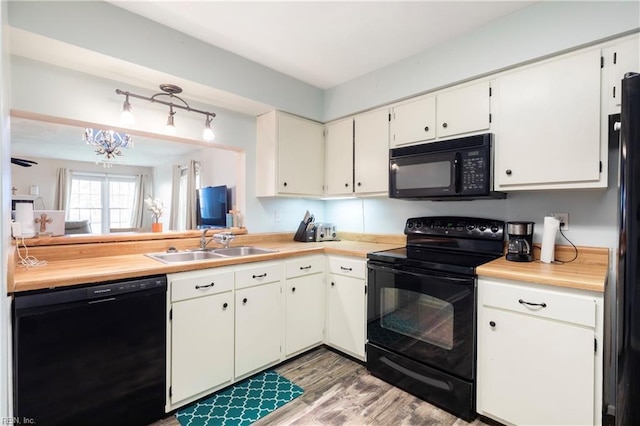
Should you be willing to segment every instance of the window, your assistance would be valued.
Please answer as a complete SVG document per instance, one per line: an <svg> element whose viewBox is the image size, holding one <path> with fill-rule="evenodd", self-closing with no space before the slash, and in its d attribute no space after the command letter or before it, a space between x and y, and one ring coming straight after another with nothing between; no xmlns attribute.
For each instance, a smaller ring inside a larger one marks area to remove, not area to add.
<svg viewBox="0 0 640 426"><path fill-rule="evenodd" d="M107 233L113 228L128 228L132 226L133 209L136 185L136 178L132 176L119 176L92 174L72 173L71 186L67 220L73 221L88 220L91 226L92 233Z"/></svg>

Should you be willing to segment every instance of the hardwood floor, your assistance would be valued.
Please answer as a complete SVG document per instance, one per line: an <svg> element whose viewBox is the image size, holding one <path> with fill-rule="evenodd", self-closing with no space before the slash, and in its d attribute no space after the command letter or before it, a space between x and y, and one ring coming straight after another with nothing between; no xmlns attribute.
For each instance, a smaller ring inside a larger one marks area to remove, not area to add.
<svg viewBox="0 0 640 426"><path fill-rule="evenodd" d="M305 390L306 393L254 423L257 426L288 425L383 425L458 426L469 425L479 426L485 424L477 419L472 423L468 423L440 409L370 375L364 366L325 348L319 348L273 369ZM154 426L180 426L173 415L151 425Z"/></svg>

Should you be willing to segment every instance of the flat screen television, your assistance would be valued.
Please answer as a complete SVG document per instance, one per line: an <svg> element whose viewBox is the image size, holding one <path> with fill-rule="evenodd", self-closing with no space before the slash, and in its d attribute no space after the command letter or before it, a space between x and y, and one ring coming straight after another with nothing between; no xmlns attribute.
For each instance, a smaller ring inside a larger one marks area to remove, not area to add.
<svg viewBox="0 0 640 426"><path fill-rule="evenodd" d="M229 192L226 185L219 186L209 186L196 190L197 194L197 224L199 229L208 228L226 228L226 215L229 209Z"/></svg>

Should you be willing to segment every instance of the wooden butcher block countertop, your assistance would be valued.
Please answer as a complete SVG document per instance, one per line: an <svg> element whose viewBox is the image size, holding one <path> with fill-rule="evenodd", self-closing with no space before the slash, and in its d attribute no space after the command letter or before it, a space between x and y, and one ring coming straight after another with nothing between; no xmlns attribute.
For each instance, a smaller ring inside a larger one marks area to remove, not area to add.
<svg viewBox="0 0 640 426"><path fill-rule="evenodd" d="M341 241L302 243L293 241L293 234L255 234L237 235L230 247L248 245L278 250L275 253L207 260L203 261L167 264L144 255L144 253L164 252L170 247L175 247L179 250L198 248L200 232L194 234L171 239L138 239L128 242L124 236L113 242L97 237L95 241L89 237L81 244L68 244L66 240L60 245L42 245L34 240L28 250L28 254L46 262L43 266L26 267L10 261L13 267L9 267L8 293L18 292L137 277L272 260L285 259L290 257L324 253L365 258L368 252L397 248L405 245L405 236L391 235L340 234ZM19 254L25 257L25 248L20 245ZM19 260L19 256L14 251L15 261Z"/></svg>
<svg viewBox="0 0 640 426"><path fill-rule="evenodd" d="M507 261L505 256L477 267L476 271L479 276L499 278L593 291L604 292L609 268L609 249L605 248L585 247L578 247L578 257L572 262L566 262L574 258L574 247L564 246L556 246L556 258L559 262L548 264L537 261L531 262L519 262ZM539 247L534 247L534 258L539 259L540 252Z"/></svg>

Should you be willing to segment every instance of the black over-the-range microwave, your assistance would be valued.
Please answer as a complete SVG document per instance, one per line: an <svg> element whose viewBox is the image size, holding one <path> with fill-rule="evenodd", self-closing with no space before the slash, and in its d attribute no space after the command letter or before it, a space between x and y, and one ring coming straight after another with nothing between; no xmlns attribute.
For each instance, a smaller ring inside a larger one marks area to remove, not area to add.
<svg viewBox="0 0 640 426"><path fill-rule="evenodd" d="M506 193L493 191L493 135L488 133L466 137L391 149L389 164L389 197L403 199L462 200L489 198L506 198Z"/></svg>

